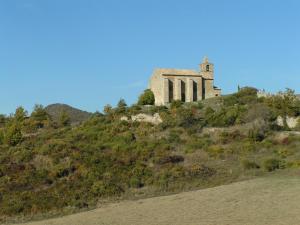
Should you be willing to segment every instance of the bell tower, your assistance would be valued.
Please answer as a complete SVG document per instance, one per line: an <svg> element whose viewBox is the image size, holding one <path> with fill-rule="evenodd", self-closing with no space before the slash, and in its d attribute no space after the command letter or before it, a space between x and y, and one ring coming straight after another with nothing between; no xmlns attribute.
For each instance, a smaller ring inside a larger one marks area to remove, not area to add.
<svg viewBox="0 0 300 225"><path fill-rule="evenodd" d="M206 79L213 80L214 78L214 64L210 63L208 57L205 57L203 61L200 65L200 70L201 74L205 80Z"/></svg>

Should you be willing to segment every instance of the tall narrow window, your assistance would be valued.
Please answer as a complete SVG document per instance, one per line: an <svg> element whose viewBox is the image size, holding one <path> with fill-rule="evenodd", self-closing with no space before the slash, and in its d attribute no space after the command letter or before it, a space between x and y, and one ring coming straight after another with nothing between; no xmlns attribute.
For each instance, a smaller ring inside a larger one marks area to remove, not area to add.
<svg viewBox="0 0 300 225"><path fill-rule="evenodd" d="M181 81L181 100L182 102L186 102L186 85L184 81Z"/></svg>
<svg viewBox="0 0 300 225"><path fill-rule="evenodd" d="M206 65L206 71L209 72L210 70L210 66L208 65Z"/></svg>
<svg viewBox="0 0 300 225"><path fill-rule="evenodd" d="M193 100L194 102L198 101L198 95L197 97L198 90L198 86L196 82L194 80L193 82Z"/></svg>
<svg viewBox="0 0 300 225"><path fill-rule="evenodd" d="M169 83L169 102L171 103L174 99L174 84L170 79L168 83Z"/></svg>
<svg viewBox="0 0 300 225"><path fill-rule="evenodd" d="M206 99L206 94L205 96L206 90L206 84L205 79L202 79L202 99Z"/></svg>

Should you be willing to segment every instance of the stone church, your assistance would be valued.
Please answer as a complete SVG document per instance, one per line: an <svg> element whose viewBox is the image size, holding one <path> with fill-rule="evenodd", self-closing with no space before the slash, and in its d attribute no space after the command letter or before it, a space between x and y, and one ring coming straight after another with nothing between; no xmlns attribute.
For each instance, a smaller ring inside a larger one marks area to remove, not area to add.
<svg viewBox="0 0 300 225"><path fill-rule="evenodd" d="M172 102L174 100L180 100L183 102L194 102L199 101L205 99L216 97L221 95L221 89L217 88L214 84L214 64L210 63L206 56L203 61L200 65L200 71L191 70L183 69L156 69L153 74L150 81L150 88L155 96L155 105L165 105Z"/></svg>

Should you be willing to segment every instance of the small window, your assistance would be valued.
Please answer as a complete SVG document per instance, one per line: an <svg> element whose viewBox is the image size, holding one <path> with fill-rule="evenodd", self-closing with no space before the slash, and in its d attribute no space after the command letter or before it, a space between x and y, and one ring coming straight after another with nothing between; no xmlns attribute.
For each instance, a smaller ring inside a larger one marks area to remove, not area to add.
<svg viewBox="0 0 300 225"><path fill-rule="evenodd" d="M216 94L214 95L217 97L220 95Z"/></svg>
<svg viewBox="0 0 300 225"><path fill-rule="evenodd" d="M208 65L206 65L206 70L207 72L210 71L210 66Z"/></svg>

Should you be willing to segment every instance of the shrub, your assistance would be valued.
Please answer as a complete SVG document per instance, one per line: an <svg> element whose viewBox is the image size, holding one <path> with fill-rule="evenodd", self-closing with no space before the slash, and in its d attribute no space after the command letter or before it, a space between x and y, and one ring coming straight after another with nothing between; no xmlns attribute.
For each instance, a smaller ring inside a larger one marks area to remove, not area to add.
<svg viewBox="0 0 300 225"><path fill-rule="evenodd" d="M211 145L213 146L209 146L207 149L208 154L212 157L215 158L219 158L223 156L224 150L221 146L217 145Z"/></svg>
<svg viewBox="0 0 300 225"><path fill-rule="evenodd" d="M130 180L130 187L133 188L139 188L143 187L143 183L141 181L138 177L132 177Z"/></svg>
<svg viewBox="0 0 300 225"><path fill-rule="evenodd" d="M147 91L146 89L142 95L141 94L138 101L138 105L154 105L155 103L155 97L153 93L150 89L147 89Z"/></svg>
<svg viewBox="0 0 300 225"><path fill-rule="evenodd" d="M62 111L59 118L59 124L61 127L70 125L70 121L71 122L69 114L65 111Z"/></svg>
<svg viewBox="0 0 300 225"><path fill-rule="evenodd" d="M244 160L241 162L243 169L247 170L254 169L259 169L260 167L256 162L247 160Z"/></svg>
<svg viewBox="0 0 300 225"><path fill-rule="evenodd" d="M193 126L197 121L197 119L193 113L192 109L188 108L185 108L181 107L183 108L178 108L176 111L176 121L177 125L183 127L187 128Z"/></svg>
<svg viewBox="0 0 300 225"><path fill-rule="evenodd" d="M224 105L227 106L233 106L237 104L242 105L258 102L257 91L259 91L255 88L249 87L244 87L240 89L239 90L236 94L230 95L224 98Z"/></svg>
<svg viewBox="0 0 300 225"><path fill-rule="evenodd" d="M243 137L239 130L235 130L231 132L229 132L223 131L220 135L220 142L223 144L227 144L233 141L238 140L243 138Z"/></svg>
<svg viewBox="0 0 300 225"><path fill-rule="evenodd" d="M272 115L271 111L269 107L262 103L260 103L258 104L252 105L246 112L243 116L242 120L247 123L250 122L254 121L258 119L263 119L261 120L269 121L272 119Z"/></svg>
<svg viewBox="0 0 300 225"><path fill-rule="evenodd" d="M163 164L174 163L179 163L184 161L184 157L179 155L174 155L170 156L166 156L162 157L158 160L158 164L163 165Z"/></svg>
<svg viewBox="0 0 300 225"><path fill-rule="evenodd" d="M240 121L241 114L245 111L244 107L238 106L231 106L227 107L224 107L217 111L215 111L211 108L209 106L206 110L205 115L206 124L211 125L209 126L225 127L234 125L235 123L239 123Z"/></svg>
<svg viewBox="0 0 300 225"><path fill-rule="evenodd" d="M188 174L192 177L202 178L203 179L208 178L216 174L217 171L215 169L208 167L204 165L194 165L189 168L188 169Z"/></svg>
<svg viewBox="0 0 300 225"><path fill-rule="evenodd" d="M264 101L268 106L272 108L272 110L278 115L276 116L280 115L284 117L288 115L289 116L296 116L300 115L300 101L296 96L294 91L290 89L286 89L286 91L284 92L280 92L276 95L274 95L265 99Z"/></svg>
<svg viewBox="0 0 300 225"><path fill-rule="evenodd" d="M248 137L249 139L254 141L256 142L260 142L264 140L265 136L264 132L263 130L259 130L254 128L255 129L250 129L248 132Z"/></svg>
<svg viewBox="0 0 300 225"><path fill-rule="evenodd" d="M272 159L268 159L263 162L263 167L266 171L270 172L274 171L278 169L280 169L281 165L281 161L277 159L271 158Z"/></svg>
<svg viewBox="0 0 300 225"><path fill-rule="evenodd" d="M173 101L172 101L171 105L171 109L175 109L180 108L183 104L183 102L179 100L175 100Z"/></svg>
<svg viewBox="0 0 300 225"><path fill-rule="evenodd" d="M15 146L19 144L23 139L23 135L22 134L21 129L18 125L14 123L8 128L7 129L7 130L4 137L5 143L11 146Z"/></svg>

